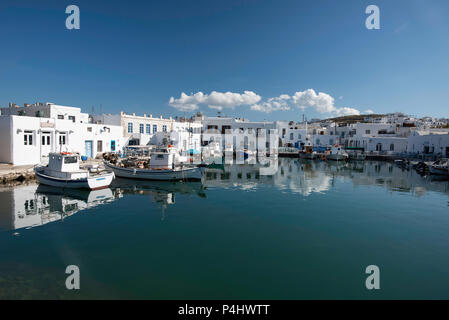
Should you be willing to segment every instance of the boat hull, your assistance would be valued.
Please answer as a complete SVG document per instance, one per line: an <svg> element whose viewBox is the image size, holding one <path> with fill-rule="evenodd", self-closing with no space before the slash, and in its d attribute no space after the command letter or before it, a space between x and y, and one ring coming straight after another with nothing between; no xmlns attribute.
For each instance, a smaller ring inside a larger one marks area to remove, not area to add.
<svg viewBox="0 0 449 320"><path fill-rule="evenodd" d="M51 186L66 189L64 188L75 189L84 189L97 190L109 187L111 183L115 176L114 173L107 173L86 178L70 180L57 178L49 176L44 174L37 168L35 170L35 175L38 181L43 184Z"/></svg>
<svg viewBox="0 0 449 320"><path fill-rule="evenodd" d="M366 159L366 155L359 155L351 156L350 154L349 159L349 160L354 161L365 161Z"/></svg>
<svg viewBox="0 0 449 320"><path fill-rule="evenodd" d="M344 155L340 154L330 154L332 155L327 155L326 158L327 160L336 161L345 161L348 157Z"/></svg>
<svg viewBox="0 0 449 320"><path fill-rule="evenodd" d="M449 172L448 168L440 168L432 166L430 166L429 169L430 174L436 175L449 176Z"/></svg>
<svg viewBox="0 0 449 320"><path fill-rule="evenodd" d="M203 168L197 167L186 168L175 170L155 170L132 168L123 168L115 166L105 161L105 165L108 169L112 170L117 177L133 179L145 180L164 181L178 181L182 180L197 181L202 179L203 173Z"/></svg>

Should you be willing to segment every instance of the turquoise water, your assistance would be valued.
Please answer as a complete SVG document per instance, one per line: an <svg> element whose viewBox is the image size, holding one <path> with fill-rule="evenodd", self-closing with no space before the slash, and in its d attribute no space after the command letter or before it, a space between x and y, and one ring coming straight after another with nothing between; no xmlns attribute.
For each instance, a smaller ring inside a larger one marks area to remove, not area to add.
<svg viewBox="0 0 449 320"><path fill-rule="evenodd" d="M64 298L211 299L312 299L449 298L449 183L420 176L411 171L405 171L389 163L368 162L353 164L331 164L320 162L305 162L294 159L280 159L272 175L264 175L255 165L234 165L207 171L205 183L139 183L129 180L116 180L110 189L91 192L63 191L33 184L0 190L0 298ZM79 265L81 276L81 290L71 292L65 288L65 268L69 265ZM380 268L380 290L370 291L365 288L365 267L375 264Z"/></svg>

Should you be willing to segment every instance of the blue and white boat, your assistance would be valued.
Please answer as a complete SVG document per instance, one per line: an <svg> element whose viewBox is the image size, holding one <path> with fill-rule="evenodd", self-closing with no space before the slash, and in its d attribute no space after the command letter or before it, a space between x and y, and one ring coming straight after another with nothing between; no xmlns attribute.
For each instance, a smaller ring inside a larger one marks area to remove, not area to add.
<svg viewBox="0 0 449 320"><path fill-rule="evenodd" d="M49 162L47 166L38 166L34 168L35 174L38 181L43 184L60 188L89 189L94 190L106 188L110 185L115 176L114 172L101 171L103 172L91 172L85 169L80 169L79 155L66 152L60 153L49 153Z"/></svg>

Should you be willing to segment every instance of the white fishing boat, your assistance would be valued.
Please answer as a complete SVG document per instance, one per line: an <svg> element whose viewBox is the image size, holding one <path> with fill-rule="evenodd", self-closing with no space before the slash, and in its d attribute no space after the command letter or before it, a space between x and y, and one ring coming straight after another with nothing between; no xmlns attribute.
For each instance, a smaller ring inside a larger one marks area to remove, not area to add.
<svg viewBox="0 0 449 320"><path fill-rule="evenodd" d="M299 153L299 157L303 159L312 160L314 160L318 158L318 154L313 149L313 145L311 141L310 136L308 133L308 124L306 121L306 141L304 145L304 149Z"/></svg>
<svg viewBox="0 0 449 320"><path fill-rule="evenodd" d="M306 144L304 145L304 149L303 151L299 153L300 158L304 159L313 160L317 159L318 157L318 153L313 150L313 146L310 141L310 139L308 136L306 139Z"/></svg>
<svg viewBox="0 0 449 320"><path fill-rule="evenodd" d="M448 166L449 160L447 159L440 159L433 163L429 168L429 172L434 175L440 175L449 176L449 164Z"/></svg>
<svg viewBox="0 0 449 320"><path fill-rule="evenodd" d="M348 153L349 157L350 160L357 161L362 161L366 160L366 155L364 152L364 148L350 147L351 148L347 148L346 151Z"/></svg>
<svg viewBox="0 0 449 320"><path fill-rule="evenodd" d="M97 170L93 172L85 169L80 169L79 155L66 152L61 153L49 153L49 163L45 166L36 166L34 169L37 180L43 184L61 188L82 188L94 190L106 188L110 185L115 176L113 172L99 171Z"/></svg>
<svg viewBox="0 0 449 320"><path fill-rule="evenodd" d="M333 145L330 150L328 154L326 154L326 158L327 160L338 161L345 161L349 156L341 145Z"/></svg>
<svg viewBox="0 0 449 320"><path fill-rule="evenodd" d="M104 161L105 167L113 171L117 177L145 180L169 181L192 180L201 180L202 178L204 169L196 166L192 166L176 165L175 157L175 153L165 149L159 149L151 153L151 155L148 168L129 167L125 167L120 163L113 164L108 161Z"/></svg>

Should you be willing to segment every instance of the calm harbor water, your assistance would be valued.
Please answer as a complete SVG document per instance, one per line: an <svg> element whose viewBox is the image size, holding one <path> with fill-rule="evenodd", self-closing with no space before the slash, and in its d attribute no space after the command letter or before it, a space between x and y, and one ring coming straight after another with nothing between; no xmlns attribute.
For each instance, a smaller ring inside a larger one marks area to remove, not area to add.
<svg viewBox="0 0 449 320"><path fill-rule="evenodd" d="M0 298L127 298L150 299L317 299L449 298L449 183L419 176L416 172L403 170L390 163L368 162L341 164L318 162L307 162L295 159L280 159L273 163L273 173L256 165L233 165L207 171L204 183L156 183L117 179L110 189L95 191L66 191L33 184L0 190ZM81 290L71 292L65 288L65 268L69 265L78 265L81 273ZM380 267L381 290L369 292L365 287L365 267L374 264Z"/></svg>

